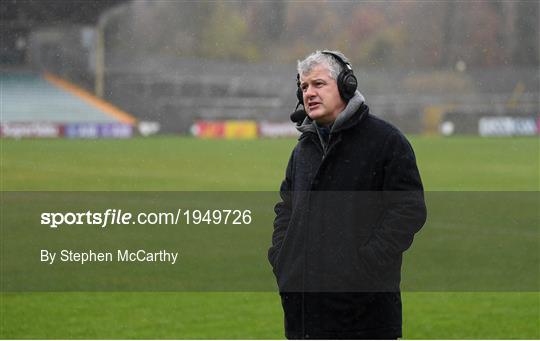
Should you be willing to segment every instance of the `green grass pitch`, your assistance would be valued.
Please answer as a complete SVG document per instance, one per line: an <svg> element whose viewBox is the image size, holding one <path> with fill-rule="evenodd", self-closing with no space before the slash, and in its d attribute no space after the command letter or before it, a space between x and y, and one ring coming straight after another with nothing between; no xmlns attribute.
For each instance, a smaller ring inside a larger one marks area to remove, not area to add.
<svg viewBox="0 0 540 341"><path fill-rule="evenodd" d="M295 139L236 141L200 140L176 137L157 137L121 140L1 140L1 191L55 190L174 191L200 190L221 191L276 191L284 173L284 169ZM57 339L105 338L164 339L200 338L217 339L276 339L283 338L282 313L278 295L270 292L180 292L174 293L102 292L38 293L2 293L0 297L0 337L14 339L50 338ZM426 190L431 191L539 191L539 139L535 138L411 137ZM407 292L403 294L404 314L404 338L485 339L540 339L540 294L536 292Z"/></svg>

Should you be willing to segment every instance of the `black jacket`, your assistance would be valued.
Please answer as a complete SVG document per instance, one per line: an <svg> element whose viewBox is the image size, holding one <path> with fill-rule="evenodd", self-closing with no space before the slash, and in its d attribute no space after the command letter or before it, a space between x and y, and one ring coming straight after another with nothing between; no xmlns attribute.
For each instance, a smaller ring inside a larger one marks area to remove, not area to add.
<svg viewBox="0 0 540 341"><path fill-rule="evenodd" d="M401 132L390 124L371 115L358 92L335 122L326 146L316 128L308 119L300 129L303 133L290 158L280 192L282 200L275 207L276 214L272 244L268 254L282 297L286 323L286 333L289 338L334 338L399 337L401 333L401 304L399 289L402 254L411 244L415 233L423 226L426 218L423 189L412 148Z"/></svg>

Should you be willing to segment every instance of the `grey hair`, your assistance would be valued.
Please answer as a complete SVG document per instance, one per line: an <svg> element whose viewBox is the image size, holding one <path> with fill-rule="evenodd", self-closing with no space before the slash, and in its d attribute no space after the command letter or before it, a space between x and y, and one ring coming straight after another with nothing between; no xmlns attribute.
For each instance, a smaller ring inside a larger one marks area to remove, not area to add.
<svg viewBox="0 0 540 341"><path fill-rule="evenodd" d="M336 80L343 68L339 61L333 56L329 54L324 53L318 50L307 56L303 61L297 60L297 71L299 75L304 75L312 71L312 69L318 65L323 65L327 67L330 72L331 78ZM348 62L348 59L339 51L329 51L341 57L344 62Z"/></svg>

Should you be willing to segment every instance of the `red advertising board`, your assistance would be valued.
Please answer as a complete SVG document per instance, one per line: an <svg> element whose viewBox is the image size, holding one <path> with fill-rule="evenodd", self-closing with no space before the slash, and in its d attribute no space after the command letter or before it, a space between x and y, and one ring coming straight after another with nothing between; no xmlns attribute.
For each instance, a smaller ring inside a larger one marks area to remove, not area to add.
<svg viewBox="0 0 540 341"><path fill-rule="evenodd" d="M225 126L224 122L220 121L197 121L192 127L192 134L197 137L204 138L223 138L225 130Z"/></svg>

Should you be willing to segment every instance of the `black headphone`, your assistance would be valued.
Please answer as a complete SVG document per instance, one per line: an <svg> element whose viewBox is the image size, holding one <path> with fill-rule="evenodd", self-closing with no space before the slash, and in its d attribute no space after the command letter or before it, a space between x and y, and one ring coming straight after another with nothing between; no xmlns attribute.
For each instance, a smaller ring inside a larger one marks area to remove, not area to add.
<svg viewBox="0 0 540 341"><path fill-rule="evenodd" d="M353 71L351 64L345 61L337 54L327 50L325 50L320 52L334 57L334 59L338 61L342 67L342 71L340 73L337 78L337 84L339 93L342 99L347 102L353 97L357 88L358 83ZM297 91L296 93L299 104L303 104L303 92L300 86L300 74L297 74Z"/></svg>

